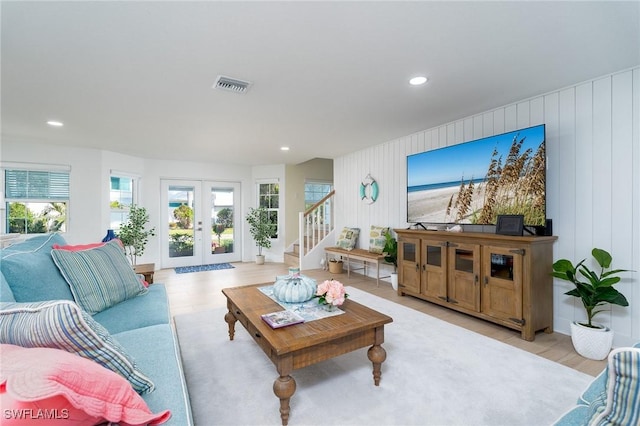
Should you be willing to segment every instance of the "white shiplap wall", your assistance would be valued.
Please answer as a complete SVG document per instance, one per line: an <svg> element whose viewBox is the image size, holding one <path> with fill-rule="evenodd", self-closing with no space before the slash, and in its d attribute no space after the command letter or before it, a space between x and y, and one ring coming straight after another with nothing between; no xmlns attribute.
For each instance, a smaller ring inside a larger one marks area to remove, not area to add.
<svg viewBox="0 0 640 426"><path fill-rule="evenodd" d="M429 129L335 159L334 166L337 230L347 225L361 228L359 247L368 248L368 230L371 224L406 228L406 156L411 154L545 123L548 164L547 183L547 216L553 219L553 232L559 238L554 247L554 257L575 260L591 257L590 252L593 247L604 248L612 253L615 267L640 271L640 67L589 81ZM618 287L630 302L629 308L613 307L611 312L600 314L597 320L615 329L615 346L629 345L640 340L640 273L628 273ZM563 294L571 287L557 279L554 284L554 329L568 335L571 320L585 318L580 302ZM361 181L368 174L377 179L380 190L378 201L370 205L359 201L358 190Z"/></svg>

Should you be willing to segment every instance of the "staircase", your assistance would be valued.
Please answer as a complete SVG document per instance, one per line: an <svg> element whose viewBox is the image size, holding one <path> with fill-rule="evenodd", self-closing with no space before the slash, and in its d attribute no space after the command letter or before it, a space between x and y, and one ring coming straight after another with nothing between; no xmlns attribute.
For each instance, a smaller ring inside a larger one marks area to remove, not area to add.
<svg viewBox="0 0 640 426"><path fill-rule="evenodd" d="M292 246L292 251L286 252L284 254L284 263L289 266L297 268L300 267L300 244L297 240ZM332 232L327 232L323 230L318 230L315 236L310 238L308 236L304 236L304 242L302 247L306 249L308 247L312 244L314 240L321 240L333 234ZM320 267L320 263L318 263L313 269Z"/></svg>
<svg viewBox="0 0 640 426"><path fill-rule="evenodd" d="M332 191L305 212L299 213L299 238L290 248L290 250L284 253L284 261L288 266L300 268L301 271L307 269L316 269L320 267L321 261L324 257L324 248L333 244L334 227L333 210L335 191Z"/></svg>

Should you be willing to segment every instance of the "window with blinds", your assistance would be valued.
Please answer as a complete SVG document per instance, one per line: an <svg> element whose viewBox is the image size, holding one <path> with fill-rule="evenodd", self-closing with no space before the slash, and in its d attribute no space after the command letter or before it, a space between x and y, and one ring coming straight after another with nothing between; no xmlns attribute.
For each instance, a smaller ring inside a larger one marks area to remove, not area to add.
<svg viewBox="0 0 640 426"><path fill-rule="evenodd" d="M67 201L69 198L69 173L65 172L31 171L29 170L5 170L5 198L15 200L56 200Z"/></svg>
<svg viewBox="0 0 640 426"><path fill-rule="evenodd" d="M69 172L59 171L26 170L4 169L4 185L6 209L6 223L5 228L7 233L33 234L53 232L66 232L67 222L67 210L69 198Z"/></svg>

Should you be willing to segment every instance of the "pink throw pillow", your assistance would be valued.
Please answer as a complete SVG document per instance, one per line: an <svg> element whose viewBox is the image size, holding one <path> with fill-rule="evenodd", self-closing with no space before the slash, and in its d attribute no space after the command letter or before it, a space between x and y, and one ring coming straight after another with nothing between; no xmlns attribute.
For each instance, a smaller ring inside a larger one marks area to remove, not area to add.
<svg viewBox="0 0 640 426"><path fill-rule="evenodd" d="M103 422L116 422L122 425L161 425L171 417L169 409L156 414L152 413L144 401L133 389L126 379L94 362L72 353L57 349L45 348L27 348L3 343L0 347L0 405L3 410L2 425L44 425L51 421L57 426L78 425L91 425Z"/></svg>
<svg viewBox="0 0 640 426"><path fill-rule="evenodd" d="M52 248L61 250L70 251L77 251L88 250L93 248L105 246L106 242L95 242L97 243L92 243L76 245L64 245L62 246L58 244L53 244ZM120 239L117 238L115 239L121 247L124 247Z"/></svg>
<svg viewBox="0 0 640 426"><path fill-rule="evenodd" d="M67 245L61 246L57 244L55 244L51 247L54 249L64 250L69 251L77 251L86 250L98 247L104 246L106 244L102 242L97 242L99 243L93 243L78 245Z"/></svg>

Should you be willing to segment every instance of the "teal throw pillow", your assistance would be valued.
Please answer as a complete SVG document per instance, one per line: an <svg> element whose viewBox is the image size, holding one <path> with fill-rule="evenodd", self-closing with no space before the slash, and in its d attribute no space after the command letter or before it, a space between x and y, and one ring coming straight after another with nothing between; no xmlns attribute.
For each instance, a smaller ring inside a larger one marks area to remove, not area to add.
<svg viewBox="0 0 640 426"><path fill-rule="evenodd" d="M14 302L16 301L13 295L13 293L6 280L3 274L0 271L0 302Z"/></svg>
<svg viewBox="0 0 640 426"><path fill-rule="evenodd" d="M54 233L35 236L28 239L23 242L12 245L0 251L0 268L12 292L13 296L17 302L31 302L60 299L70 300L74 299L68 284L52 260L51 251L54 244L66 245L64 238L58 234Z"/></svg>

